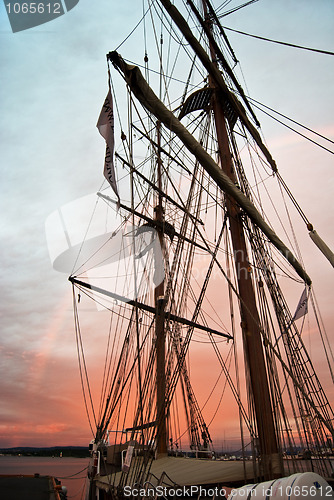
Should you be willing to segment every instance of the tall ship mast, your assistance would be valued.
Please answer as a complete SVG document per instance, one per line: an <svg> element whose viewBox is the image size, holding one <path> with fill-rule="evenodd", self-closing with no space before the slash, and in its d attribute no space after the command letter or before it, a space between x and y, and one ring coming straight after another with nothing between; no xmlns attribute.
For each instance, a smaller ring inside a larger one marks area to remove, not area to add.
<svg viewBox="0 0 334 500"><path fill-rule="evenodd" d="M86 408L93 435L90 447L92 460L88 475L87 499L118 498L151 488L155 497L162 487L168 497L175 488L220 486L228 497L230 489L244 484L281 481L295 474L319 495L333 478L333 412L306 348L302 333L305 317L313 310L322 340L327 338L319 319L311 281L294 240L292 213L301 217L314 241L333 266L333 253L320 238L288 188L260 132L258 118L231 66L238 62L211 0L176 2L162 0L150 2L143 16L144 38L143 62L133 65L119 49L107 54L109 91L96 126L106 141L105 175L107 182L97 195L94 216L104 221L105 233L98 239L89 239L89 226L71 277L79 358ZM85 359L84 328L92 335L98 330L99 346L104 352L99 401L94 398ZM229 460L222 436L233 436L239 460ZM95 301L98 307L95 320L81 319L80 310ZM324 353L332 379L332 351L325 341ZM283 206L289 229L278 214L279 206Z"/></svg>

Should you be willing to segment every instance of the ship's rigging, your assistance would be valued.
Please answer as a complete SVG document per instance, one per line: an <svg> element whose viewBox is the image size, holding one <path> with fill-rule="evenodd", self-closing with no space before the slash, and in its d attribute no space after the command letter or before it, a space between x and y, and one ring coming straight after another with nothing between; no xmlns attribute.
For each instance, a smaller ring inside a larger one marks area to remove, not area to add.
<svg viewBox="0 0 334 500"><path fill-rule="evenodd" d="M297 257L276 234L268 220L260 188L267 189L266 178L275 181L287 207L283 193L287 188L268 149L257 130L258 121L251 105L222 52L235 56L222 32L222 28L210 2L186 2L188 21L169 0L150 3L144 18L158 16L162 35L154 34L159 56L159 78L152 73L146 44L144 60L145 79L137 66L127 64L117 52L108 53L108 61L119 71L127 86L128 126L119 125L121 141L116 156L120 184L130 183L125 196L121 194L117 226L108 231L101 262L87 263L69 278L80 294L101 302L110 315L99 413L92 411L96 432L94 438L110 486L120 487L147 480L154 457L179 453L185 434L189 448L205 457L216 450L210 421L204 417L204 408L213 395L220 394L213 415L218 415L227 386L233 396L240 425L240 440L244 458L251 449L254 476L267 479L284 475L283 458L298 446L307 451L310 467L328 478L333 473L324 453L333 434L333 413L282 290L282 279L291 279L301 292L304 286L310 302L314 304L311 283L296 247ZM216 380L205 404L200 405L191 381L193 340L200 341L210 364L217 360ZM173 74L182 48L188 55L192 63L185 91L170 94L171 83L182 81ZM74 294L79 355L91 406L94 407L87 375L78 316L79 302ZM164 71L164 54L172 52L172 44L165 49L162 32L169 33L176 43L173 63ZM114 215L115 203L103 191L98 197ZM155 95L146 79L158 84L159 98ZM289 473L298 470L298 461L290 460ZM120 245L115 248L112 243L121 231ZM105 264L113 264L111 281L104 273L111 271ZM241 337L244 345L244 361L240 360ZM107 435L112 448L105 457ZM306 216L301 212L304 222L314 231ZM213 348L211 354L204 346L204 341ZM245 378L240 376L240 364L245 370ZM182 33L181 40L172 21ZM190 30L189 19L197 27Z"/></svg>

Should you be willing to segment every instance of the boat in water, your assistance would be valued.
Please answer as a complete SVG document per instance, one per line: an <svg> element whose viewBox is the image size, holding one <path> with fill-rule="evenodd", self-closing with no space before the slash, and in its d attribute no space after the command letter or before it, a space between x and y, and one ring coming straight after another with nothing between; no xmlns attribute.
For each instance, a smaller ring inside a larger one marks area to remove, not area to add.
<svg viewBox="0 0 334 500"><path fill-rule="evenodd" d="M261 135L252 101L245 93L232 68L239 63L211 0L181 1L162 0L149 2L139 25L145 33L142 62L135 64L120 48L107 54L109 89L96 126L106 142L104 173L107 181L95 197L84 240L77 245L78 257L71 277L80 372L86 407L93 437L90 447L92 459L88 474L87 499L157 496L180 496L196 496L227 497L230 489L250 483L281 484L289 476L307 479L298 485L306 498L333 493L328 483L333 480L333 412L306 348L302 332L307 314L315 316L324 345L324 358L333 381L331 350L319 314L312 286L296 240L293 220L297 215L318 247L314 254L328 259L328 273L334 264L333 253L319 237L306 214L294 198ZM86 336L96 336L96 349L103 351L103 364L93 369L102 373L99 400L95 398L96 379L92 383L84 345ZM230 435L239 453L231 460L224 442ZM229 498L242 498L234 491ZM93 228L97 218L99 230Z"/></svg>
<svg viewBox="0 0 334 500"><path fill-rule="evenodd" d="M8 500L67 500L67 488L61 485L61 481L52 476L43 476L37 473L33 475L0 475L0 488L1 498Z"/></svg>

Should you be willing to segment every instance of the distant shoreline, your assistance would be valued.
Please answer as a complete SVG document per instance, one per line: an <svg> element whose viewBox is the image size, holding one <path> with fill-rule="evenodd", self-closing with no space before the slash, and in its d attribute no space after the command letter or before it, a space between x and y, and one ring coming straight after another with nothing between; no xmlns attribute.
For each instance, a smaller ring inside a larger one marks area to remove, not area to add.
<svg viewBox="0 0 334 500"><path fill-rule="evenodd" d="M89 454L88 447L62 446L57 446L53 447L20 447L4 448L0 448L0 455L7 456L30 456L53 457L66 457L85 458L90 456Z"/></svg>

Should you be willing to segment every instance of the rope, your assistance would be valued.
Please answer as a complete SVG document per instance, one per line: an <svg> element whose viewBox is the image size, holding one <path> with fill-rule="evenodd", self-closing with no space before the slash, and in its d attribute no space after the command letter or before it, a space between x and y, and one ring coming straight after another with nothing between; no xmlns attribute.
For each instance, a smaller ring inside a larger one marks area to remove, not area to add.
<svg viewBox="0 0 334 500"><path fill-rule="evenodd" d="M83 350L82 341L78 339L81 339L78 314L74 285L72 283L72 290L73 302L75 321L75 330L76 336L77 352L79 365L80 377L86 412L88 419L89 424L93 437L94 435L93 427L92 425L89 412L84 384L82 367L80 353L80 348L81 346L81 355L84 363L84 356ZM90 399L92 405L92 400L88 381L88 377L86 369L85 362L84 365L86 377L86 380L89 391ZM97 425L95 416L93 407L94 421L95 419L95 425ZM80 343L80 347L79 346Z"/></svg>
<svg viewBox="0 0 334 500"><path fill-rule="evenodd" d="M57 478L62 479L69 479L74 477L88 469L88 466L78 472L71 475L65 476L57 476Z"/></svg>
<svg viewBox="0 0 334 500"><path fill-rule="evenodd" d="M151 5L149 5L146 11L143 15L142 17L135 26L125 39L117 46L115 50L117 51L131 36L142 22L146 16L148 12L151 8ZM153 0L152 0L151 4L155 1Z"/></svg>
<svg viewBox="0 0 334 500"><path fill-rule="evenodd" d="M328 55L334 55L334 52L311 48L294 44L289 43L270 39L252 34L247 33L239 30L237 30L224 26L223 28L233 32L237 33L251 37L262 40L291 47L310 51L318 53L320 53Z"/></svg>
<svg viewBox="0 0 334 500"><path fill-rule="evenodd" d="M329 355L324 341L322 329L320 323L319 316L317 312L314 290L310 292L310 296L315 316L322 342L326 357L327 362L329 367L330 374L331 374L332 381L334 384L334 375L332 367L334 364L334 358L330 343L327 334L326 330L324 328L324 334L328 345L329 351L331 355L331 360L329 359Z"/></svg>
<svg viewBox="0 0 334 500"><path fill-rule="evenodd" d="M258 1L259 0L251 0L247 2L230 10L225 13L218 16L220 18L228 16L228 15L237 11L241 9ZM216 10L217 15L219 11L226 7L226 5L232 2L230 1L222 4L221 6L216 9Z"/></svg>
<svg viewBox="0 0 334 500"><path fill-rule="evenodd" d="M270 110L284 118L309 131L314 134L331 143L334 144L334 141L321 134L293 119L262 103L248 96L246 97L252 102L264 107L265 108Z"/></svg>
<svg viewBox="0 0 334 500"><path fill-rule="evenodd" d="M334 151L333 151L329 149L302 133L293 128L277 118L272 115L255 104L254 103L254 107L258 109L268 116L272 118L274 120L302 137L307 140L321 148L328 152L334 155ZM315 134L316 132L311 131ZM326 140L330 140L328 139L326 138ZM306 128L307 130L307 127L303 127Z"/></svg>

